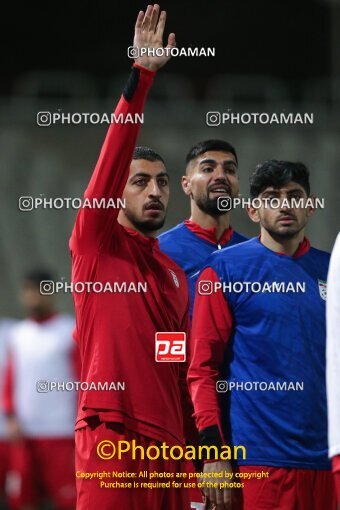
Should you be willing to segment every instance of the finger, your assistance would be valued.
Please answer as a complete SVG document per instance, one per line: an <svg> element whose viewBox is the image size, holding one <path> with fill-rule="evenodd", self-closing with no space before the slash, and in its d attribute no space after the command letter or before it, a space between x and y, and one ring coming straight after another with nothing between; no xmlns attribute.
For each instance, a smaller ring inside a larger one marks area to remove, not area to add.
<svg viewBox="0 0 340 510"><path fill-rule="evenodd" d="M148 5L146 10L142 24L142 30L149 30L150 23L151 19L151 15L153 10L153 6L152 5Z"/></svg>
<svg viewBox="0 0 340 510"><path fill-rule="evenodd" d="M144 12L142 11L140 11L137 17L137 18L135 26L135 31L139 31L141 30L144 17Z"/></svg>
<svg viewBox="0 0 340 510"><path fill-rule="evenodd" d="M230 510L232 507L232 501L230 488L229 490L225 489L224 491L223 489L223 499L224 507L228 510Z"/></svg>
<svg viewBox="0 0 340 510"><path fill-rule="evenodd" d="M206 497L205 496L203 500L204 504L204 510L209 510L211 507L209 499Z"/></svg>
<svg viewBox="0 0 340 510"><path fill-rule="evenodd" d="M216 509L216 505L213 503L208 499L207 498L206 505L204 508L204 510L214 510Z"/></svg>
<svg viewBox="0 0 340 510"><path fill-rule="evenodd" d="M216 497L215 493L213 489L210 489L209 491L209 495L208 497L211 507L212 508L216 506Z"/></svg>
<svg viewBox="0 0 340 510"><path fill-rule="evenodd" d="M217 506L213 503L207 498L205 504L204 510L214 510L216 507Z"/></svg>
<svg viewBox="0 0 340 510"><path fill-rule="evenodd" d="M168 38L168 43L166 47L167 49L168 47L171 51L171 48L175 48L176 46L175 34L173 33L171 33ZM168 55L167 59L168 61L171 57L171 52L169 52L169 57Z"/></svg>
<svg viewBox="0 0 340 510"><path fill-rule="evenodd" d="M159 15L159 10L160 8L158 4L155 4L153 8L150 25L149 30L149 31L154 32L155 32Z"/></svg>
<svg viewBox="0 0 340 510"><path fill-rule="evenodd" d="M224 508L223 499L223 492L220 490L216 490L215 493L215 500L216 504L219 509L223 509Z"/></svg>
<svg viewBox="0 0 340 510"><path fill-rule="evenodd" d="M167 47L176 47L176 37L174 33L170 33L168 38L168 42Z"/></svg>
<svg viewBox="0 0 340 510"><path fill-rule="evenodd" d="M159 38L163 40L163 36L166 19L167 15L166 16L166 11L161 11L158 22L156 30L156 33Z"/></svg>

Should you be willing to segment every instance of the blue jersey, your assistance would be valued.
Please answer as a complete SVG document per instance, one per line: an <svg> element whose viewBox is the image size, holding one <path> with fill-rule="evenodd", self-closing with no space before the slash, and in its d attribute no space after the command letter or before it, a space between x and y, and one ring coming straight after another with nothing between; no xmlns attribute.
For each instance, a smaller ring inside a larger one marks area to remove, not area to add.
<svg viewBox="0 0 340 510"><path fill-rule="evenodd" d="M227 246L231 246L247 240L247 238L234 231L230 239L227 244L221 245L204 239L192 231L182 222L173 228L165 232L158 237L159 245L160 249L164 252L182 268L186 275L188 282L190 293L190 317L192 314L195 292L195 287L198 276L208 257L217 249L221 249Z"/></svg>
<svg viewBox="0 0 340 510"><path fill-rule="evenodd" d="M245 445L248 459L237 461L245 465L263 465L295 468L330 469L327 451L327 424L325 374L325 315L326 283L330 254L313 248L297 258L276 253L265 247L257 237L239 245L214 253L207 262L206 267L212 268L221 282L225 282L223 292L233 317L233 329L226 348L221 372L222 378L228 382L230 390L225 395L227 401L224 405L224 433L232 445ZM259 282L252 290L240 292L240 286L234 282ZM246 382L262 382L263 391L254 385L239 385ZM281 287L281 292L274 292L273 281Z"/></svg>

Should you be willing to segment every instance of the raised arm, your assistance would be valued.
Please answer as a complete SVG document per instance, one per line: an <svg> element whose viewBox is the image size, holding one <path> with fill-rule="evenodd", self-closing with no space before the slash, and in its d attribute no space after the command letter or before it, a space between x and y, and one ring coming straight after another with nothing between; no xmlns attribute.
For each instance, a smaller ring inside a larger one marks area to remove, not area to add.
<svg viewBox="0 0 340 510"><path fill-rule="evenodd" d="M103 198L105 203L111 198L116 202L122 196L129 174L129 169L140 128L140 123L124 122L124 119L135 119L136 114L142 114L147 94L157 70L164 66L170 57L165 54L160 56L145 53L142 57L137 56L129 78L115 112L115 118L122 122L111 124L107 134L96 166L84 195L88 203L92 204L96 198L99 203ZM112 228L117 220L119 209L111 207L105 208L83 207L78 214L71 238L70 247L72 251L83 253L100 250L105 247L112 234ZM163 36L166 17L166 11L160 12L159 5L148 5L146 12L140 11L135 25L134 46L140 54L142 48L154 49L163 47ZM175 34L170 34L168 40L168 47L175 46Z"/></svg>

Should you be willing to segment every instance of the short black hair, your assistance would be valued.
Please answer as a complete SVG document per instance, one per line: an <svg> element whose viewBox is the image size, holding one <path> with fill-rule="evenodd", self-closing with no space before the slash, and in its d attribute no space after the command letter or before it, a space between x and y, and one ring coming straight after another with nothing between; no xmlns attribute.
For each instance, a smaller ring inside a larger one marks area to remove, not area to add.
<svg viewBox="0 0 340 510"><path fill-rule="evenodd" d="M208 151L213 151L228 152L233 154L235 158L237 164L238 164L238 160L236 151L234 147L228 142L222 140L216 139L212 139L199 142L192 147L186 156L186 165L198 156Z"/></svg>
<svg viewBox="0 0 340 510"><path fill-rule="evenodd" d="M165 166L165 163L162 157L156 152L150 148L146 146L138 146L134 149L132 160L144 159L152 162L157 161L161 161Z"/></svg>
<svg viewBox="0 0 340 510"><path fill-rule="evenodd" d="M264 190L269 187L280 188L292 181L293 181L301 185L309 197L310 193L309 172L306 166L300 162L293 162L278 160L269 160L257 165L250 179L250 198L256 198Z"/></svg>
<svg viewBox="0 0 340 510"><path fill-rule="evenodd" d="M34 268L26 272L23 278L23 284L28 284L33 285L37 287L40 287L40 282L43 281L54 281L54 276L52 272L48 269L44 268Z"/></svg>

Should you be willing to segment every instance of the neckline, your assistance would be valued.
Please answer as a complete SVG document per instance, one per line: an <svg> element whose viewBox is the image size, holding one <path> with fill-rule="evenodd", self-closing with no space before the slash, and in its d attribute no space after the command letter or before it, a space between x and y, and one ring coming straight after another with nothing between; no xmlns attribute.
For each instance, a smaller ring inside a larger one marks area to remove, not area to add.
<svg viewBox="0 0 340 510"><path fill-rule="evenodd" d="M215 245L225 245L229 243L233 235L234 231L232 227L230 226L224 231L219 241L217 241L216 234L216 228L214 227L208 229L204 228L198 224L193 221L188 219L183 222L185 226L189 231L208 242Z"/></svg>
<svg viewBox="0 0 340 510"><path fill-rule="evenodd" d="M139 242L145 245L150 247L151 249L158 246L158 239L154 237L148 237L141 234L137 231L134 229L120 225L124 230L127 234L133 237Z"/></svg>
<svg viewBox="0 0 340 510"><path fill-rule="evenodd" d="M272 253L279 256L284 257L291 259L297 259L303 256L308 253L311 247L309 239L306 237L303 238L296 251L293 255L288 255L282 252L276 252L265 246L261 241L261 236L259 235L256 239L257 241L263 248Z"/></svg>

